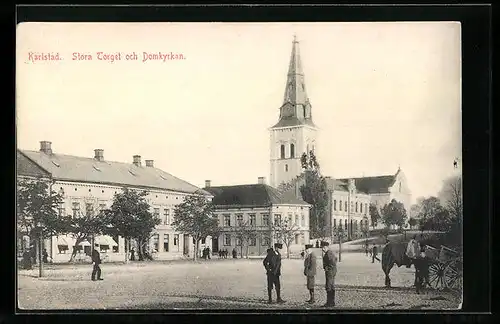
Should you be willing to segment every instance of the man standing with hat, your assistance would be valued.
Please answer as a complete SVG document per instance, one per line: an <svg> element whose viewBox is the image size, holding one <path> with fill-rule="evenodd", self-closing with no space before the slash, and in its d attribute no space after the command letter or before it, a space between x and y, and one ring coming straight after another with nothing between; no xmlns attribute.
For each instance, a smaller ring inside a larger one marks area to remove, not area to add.
<svg viewBox="0 0 500 324"><path fill-rule="evenodd" d="M269 249L266 257L263 262L263 264L266 270L267 278L268 303L272 303L272 292L273 286L275 287L277 296L277 303L283 303L285 302L281 297L280 277L281 273L281 255L279 251L282 247L282 243L275 243L275 250Z"/></svg>
<svg viewBox="0 0 500 324"><path fill-rule="evenodd" d="M304 274L307 278L307 288L310 294L310 299L305 302L309 303L315 303L314 288L315 283L316 267L316 255L312 251L313 244L306 244L305 247L306 256L304 262Z"/></svg>
<svg viewBox="0 0 500 324"><path fill-rule="evenodd" d="M95 244L95 246L92 252L92 259L93 269L91 277L91 278L94 282L96 279L96 273L97 275L97 280L103 280L101 277L101 270L99 265L101 264L100 254L98 250L97 250L99 246L98 244Z"/></svg>
<svg viewBox="0 0 500 324"><path fill-rule="evenodd" d="M331 307L335 306L335 288L334 283L335 277L337 270L336 264L337 262L337 258L335 254L329 247L329 243L322 240L321 246L324 253L323 258L323 266L325 273L326 282L325 285L327 297L327 301L323 307Z"/></svg>

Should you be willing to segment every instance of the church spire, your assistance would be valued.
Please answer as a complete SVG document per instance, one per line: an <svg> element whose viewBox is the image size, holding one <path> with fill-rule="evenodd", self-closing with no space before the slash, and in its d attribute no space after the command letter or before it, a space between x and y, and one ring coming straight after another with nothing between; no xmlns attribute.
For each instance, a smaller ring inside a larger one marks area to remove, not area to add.
<svg viewBox="0 0 500 324"><path fill-rule="evenodd" d="M306 92L305 83L299 48L299 43L296 36L294 35L292 46L292 50L289 65L283 103L280 109L280 118L277 124L273 126L275 128L293 126L306 125L316 127L312 121L311 107Z"/></svg>
<svg viewBox="0 0 500 324"><path fill-rule="evenodd" d="M297 39L296 35L294 35L292 46L292 51L290 59L287 77L287 81L285 91L283 104L286 104L288 102L294 105L300 104L301 105L305 105L308 101L308 100L305 88L304 75L302 69L302 65L300 56L299 43Z"/></svg>

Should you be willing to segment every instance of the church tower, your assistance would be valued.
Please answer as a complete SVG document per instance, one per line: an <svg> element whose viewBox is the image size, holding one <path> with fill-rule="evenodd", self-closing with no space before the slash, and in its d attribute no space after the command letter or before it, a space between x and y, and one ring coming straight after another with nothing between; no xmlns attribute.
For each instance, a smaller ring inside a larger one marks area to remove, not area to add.
<svg viewBox="0 0 500 324"><path fill-rule="evenodd" d="M316 150L316 143L317 129L312 120L312 116L311 105L307 96L299 49L299 43L294 35L285 91L283 103L280 109L279 122L270 128L270 186L277 187L283 183L287 183L302 173L301 162L301 157L303 153Z"/></svg>

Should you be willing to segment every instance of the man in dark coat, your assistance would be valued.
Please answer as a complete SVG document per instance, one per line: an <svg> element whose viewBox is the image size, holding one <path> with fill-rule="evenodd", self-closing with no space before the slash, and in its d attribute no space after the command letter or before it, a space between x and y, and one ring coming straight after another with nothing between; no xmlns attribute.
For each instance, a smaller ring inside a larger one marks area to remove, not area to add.
<svg viewBox="0 0 500 324"><path fill-rule="evenodd" d="M277 303L283 303L285 302L281 297L280 274L281 276L281 255L279 251L282 247L282 243L275 243L275 250L271 249L273 248L268 249L268 253L266 257L263 262L263 264L266 270L267 278L268 303L272 303L272 292L273 286L275 287L277 296Z"/></svg>
<svg viewBox="0 0 500 324"><path fill-rule="evenodd" d="M313 304L315 301L314 290L316 270L316 255L312 251L313 244L305 244L305 250L306 256L304 262L304 274L307 278L307 288L310 294L310 299L305 302Z"/></svg>
<svg viewBox="0 0 500 324"><path fill-rule="evenodd" d="M97 280L103 280L101 277L101 270L99 265L101 264L100 254L98 250L99 245L97 244L95 244L95 246L92 252L92 259L93 269L91 277L91 278L94 282L96 279L96 273L97 275Z"/></svg>
<svg viewBox="0 0 500 324"><path fill-rule="evenodd" d="M376 245L373 245L372 250L372 262L373 264L375 260L381 261L380 260L377 255L378 254L377 247Z"/></svg>
<svg viewBox="0 0 500 324"><path fill-rule="evenodd" d="M326 282L325 285L327 297L327 301L323 307L331 307L335 306L335 289L334 282L337 270L337 258L335 254L329 247L329 243L324 241L320 243L324 253L323 260L323 266L325 273Z"/></svg>

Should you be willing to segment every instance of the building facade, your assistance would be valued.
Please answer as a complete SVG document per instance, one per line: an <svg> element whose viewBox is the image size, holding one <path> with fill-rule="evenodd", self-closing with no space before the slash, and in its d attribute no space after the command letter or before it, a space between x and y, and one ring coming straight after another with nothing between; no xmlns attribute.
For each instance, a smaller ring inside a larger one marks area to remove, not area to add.
<svg viewBox="0 0 500 324"><path fill-rule="evenodd" d="M157 259L168 259L179 258L192 255L193 247L192 239L187 235L175 231L171 225L174 218L174 207L182 202L185 196L197 192L205 194L211 200L211 195L197 187L175 177L155 167L153 160L146 160L144 166L139 155L133 156L133 163L114 162L105 160L103 150L97 148L93 158L56 154L52 151L51 142L43 141L39 151L17 150L17 169L18 177L43 177L51 181L51 190L57 192L63 197L63 201L58 207L59 214L64 216L77 217L84 215L99 215L100 211L111 207L115 194L120 192L125 187L136 190L144 190L148 192L146 199L150 205L152 214L161 219L161 224L155 228L148 247L150 251L154 251ZM70 235L57 236L45 241L45 248L54 262L67 262L74 248L78 251L77 258L88 259L91 247L90 242L84 241L76 247L74 238ZM122 261L125 257L125 243L122 237L99 236L94 239L99 245L104 259L111 261ZM136 242L132 242L130 246L134 246Z"/></svg>
<svg viewBox="0 0 500 324"><path fill-rule="evenodd" d="M288 253L287 240L291 254L298 253L303 250L303 245L309 242L309 211L310 205L293 195L281 194L274 188L266 184L264 178L259 178L259 184L227 186L212 186L208 180L204 189L212 194L215 207L215 214L222 229L221 235L217 238L213 238L212 247L214 252L226 249L230 253L235 247L239 255L243 246L243 255L247 254L247 247L249 256L257 256L264 255L267 249L277 242L284 243L284 253ZM286 224L286 240L281 237L284 231L277 232L273 229L281 224ZM239 234L243 229L251 235L245 236ZM242 236L248 238L242 240Z"/></svg>
<svg viewBox="0 0 500 324"><path fill-rule="evenodd" d="M304 171L301 164L301 155L305 152L318 150L317 138L318 130L312 119L312 108L306 93L305 81L300 56L298 41L294 38L288 72L283 105L281 106L278 123L270 128L270 173L271 185L277 188L283 193L294 193L297 197L301 196L300 187L305 181ZM334 179L326 176L329 193L329 216L327 220L327 227L334 230L341 226L347 231L350 238L359 238L362 234L362 224L371 224L369 209L370 204L374 204L380 209L394 199L404 204L408 215L411 201L411 193L405 175L399 168L395 174L369 177Z"/></svg>

